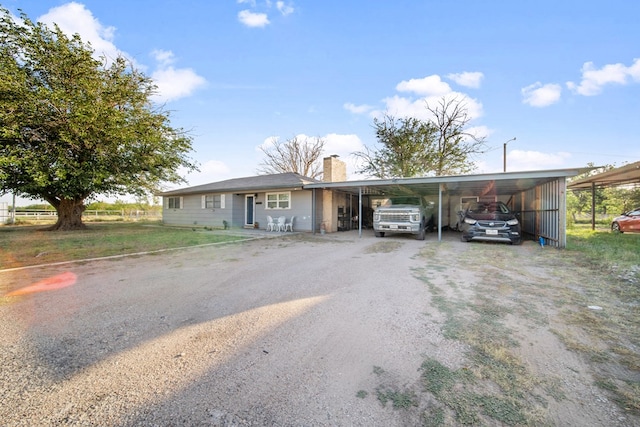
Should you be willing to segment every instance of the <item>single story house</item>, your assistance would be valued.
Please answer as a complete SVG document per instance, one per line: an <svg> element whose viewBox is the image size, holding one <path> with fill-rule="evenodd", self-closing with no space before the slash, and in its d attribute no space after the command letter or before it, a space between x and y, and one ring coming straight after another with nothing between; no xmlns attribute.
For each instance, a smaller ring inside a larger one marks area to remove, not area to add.
<svg viewBox="0 0 640 427"><path fill-rule="evenodd" d="M170 225L193 226L267 228L267 215L276 218L284 215L287 221L294 217L293 231L326 232L368 228L373 209L384 199L396 195L420 195L433 202L437 209L438 241L442 238L442 229L457 229L458 215L464 205L471 200L499 200L505 202L519 216L524 236L534 240L543 237L549 246L566 247L566 201L567 179L585 171L584 168L536 171L492 173L488 174L346 181L346 165L335 156L324 158L323 181L317 180L294 173L275 174L234 179L159 193L163 198L163 222Z"/></svg>
<svg viewBox="0 0 640 427"><path fill-rule="evenodd" d="M332 225L319 223L313 226L313 219L323 217L323 206L331 206L335 192L325 192L306 189L306 185L322 182L293 172L232 179L159 193L163 200L163 222L170 225L193 226L258 228L267 229L267 216L277 218L284 215L288 223L294 217L293 230L298 231L314 231L326 226L328 231L338 231L337 222ZM324 158L324 178L333 182L346 180L346 165L335 156ZM328 218L330 214L324 213L324 217Z"/></svg>

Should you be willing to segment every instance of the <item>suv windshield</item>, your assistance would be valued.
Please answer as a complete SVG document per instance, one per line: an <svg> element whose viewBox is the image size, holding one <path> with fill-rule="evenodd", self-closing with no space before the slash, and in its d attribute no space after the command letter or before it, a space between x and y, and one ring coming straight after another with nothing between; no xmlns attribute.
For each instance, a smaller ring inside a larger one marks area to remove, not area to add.
<svg viewBox="0 0 640 427"><path fill-rule="evenodd" d="M489 203L472 203L469 207L468 211L474 213L492 213L497 212L506 214L510 212L506 205L500 202L491 202Z"/></svg>

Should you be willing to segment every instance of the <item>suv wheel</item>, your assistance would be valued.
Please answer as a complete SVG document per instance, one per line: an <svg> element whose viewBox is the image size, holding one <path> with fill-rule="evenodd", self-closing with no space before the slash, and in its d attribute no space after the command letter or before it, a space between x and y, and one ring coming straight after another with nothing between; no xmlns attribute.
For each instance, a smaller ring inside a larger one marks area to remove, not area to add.
<svg viewBox="0 0 640 427"><path fill-rule="evenodd" d="M376 231L374 233L376 238L377 237L384 237L385 233L384 232L380 232Z"/></svg>
<svg viewBox="0 0 640 427"><path fill-rule="evenodd" d="M425 240L425 236L426 232L424 227L421 227L421 228L417 235L416 234L416 239L419 240Z"/></svg>

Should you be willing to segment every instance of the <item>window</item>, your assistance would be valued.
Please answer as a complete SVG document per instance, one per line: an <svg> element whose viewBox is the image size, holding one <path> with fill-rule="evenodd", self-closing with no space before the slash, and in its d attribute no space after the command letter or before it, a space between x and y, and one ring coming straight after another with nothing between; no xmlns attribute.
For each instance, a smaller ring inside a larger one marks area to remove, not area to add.
<svg viewBox="0 0 640 427"><path fill-rule="evenodd" d="M182 197L170 197L168 198L167 207L170 209L181 209L182 207Z"/></svg>
<svg viewBox="0 0 640 427"><path fill-rule="evenodd" d="M281 193L266 193L266 209L290 209L290 192L283 192Z"/></svg>
<svg viewBox="0 0 640 427"><path fill-rule="evenodd" d="M202 209L224 209L225 205L225 195L224 194L220 195L202 195Z"/></svg>

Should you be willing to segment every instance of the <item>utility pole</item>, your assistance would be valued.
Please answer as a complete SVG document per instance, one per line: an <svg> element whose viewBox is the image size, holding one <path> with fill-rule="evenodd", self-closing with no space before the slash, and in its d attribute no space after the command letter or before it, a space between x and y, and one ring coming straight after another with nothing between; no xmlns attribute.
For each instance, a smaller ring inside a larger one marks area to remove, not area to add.
<svg viewBox="0 0 640 427"><path fill-rule="evenodd" d="M506 164L507 154L507 146L508 142L517 140L516 139L516 137L513 137L513 138L505 142L503 146L503 172L506 172L507 168Z"/></svg>

